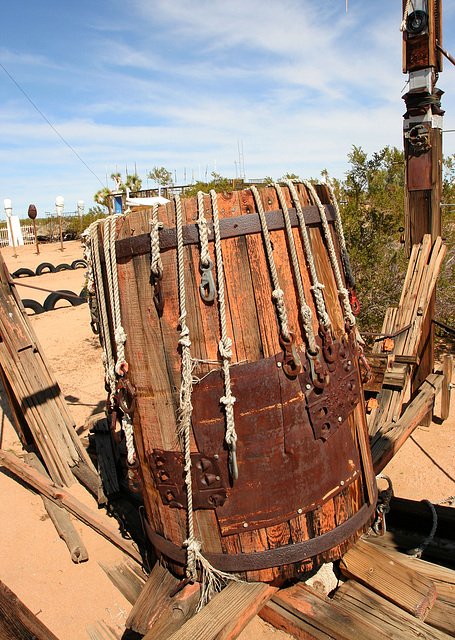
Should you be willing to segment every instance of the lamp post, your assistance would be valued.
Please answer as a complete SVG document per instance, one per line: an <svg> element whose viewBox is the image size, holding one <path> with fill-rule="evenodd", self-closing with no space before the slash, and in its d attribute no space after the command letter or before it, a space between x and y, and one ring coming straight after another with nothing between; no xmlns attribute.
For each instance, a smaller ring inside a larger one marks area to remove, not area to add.
<svg viewBox="0 0 455 640"><path fill-rule="evenodd" d="M12 204L11 199L4 199L4 207L6 215L7 221L7 223L11 236L13 248L13 257L17 258L17 256L13 231L11 220L12 210Z"/></svg>
<svg viewBox="0 0 455 640"><path fill-rule="evenodd" d="M58 218L59 226L59 231L61 247L61 251L65 250L64 249L63 245L62 228L61 217L63 212L64 206L64 200L63 196L57 196L56 199L55 204Z"/></svg>
<svg viewBox="0 0 455 640"><path fill-rule="evenodd" d="M82 234L83 228L83 224L82 220L84 212L84 207L85 205L83 200L78 200L77 204L80 221L80 231Z"/></svg>
<svg viewBox="0 0 455 640"><path fill-rule="evenodd" d="M28 216L33 222L34 236L35 238L36 250L37 256L40 253L37 235L36 224L35 220L37 216L37 210L35 205L31 204L28 209Z"/></svg>

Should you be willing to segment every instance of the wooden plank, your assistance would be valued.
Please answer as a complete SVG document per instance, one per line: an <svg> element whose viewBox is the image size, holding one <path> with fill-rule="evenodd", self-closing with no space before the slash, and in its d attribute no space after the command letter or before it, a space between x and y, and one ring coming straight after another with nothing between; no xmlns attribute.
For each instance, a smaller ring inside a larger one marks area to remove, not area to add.
<svg viewBox="0 0 455 640"><path fill-rule="evenodd" d="M153 633L153 640L167 640L171 635L175 633L195 614L200 597L200 583L190 583L183 587L184 588L171 598L168 605L154 624L151 633Z"/></svg>
<svg viewBox="0 0 455 640"><path fill-rule="evenodd" d="M358 616L366 626L371 626L381 631L390 640L409 640L409 638L418 638L422 640L448 640L448 635L432 627L355 581L349 580L338 588L334 595L334 602L349 616ZM362 632L358 637L363 638Z"/></svg>
<svg viewBox="0 0 455 640"><path fill-rule="evenodd" d="M450 406L451 384L453 372L453 355L447 355L444 357L443 368L443 374L444 376L442 385L441 406L441 416L442 420L446 420L449 416L450 410Z"/></svg>
<svg viewBox="0 0 455 640"><path fill-rule="evenodd" d="M131 543L123 538L117 530L105 524L97 514L76 499L65 489L57 486L44 476L36 471L13 454L4 450L0 450L0 463L2 464L36 490L67 510L83 522L92 528L118 547L139 563L143 563L140 555L134 548Z"/></svg>
<svg viewBox="0 0 455 640"><path fill-rule="evenodd" d="M302 630L307 633L312 629L316 630L317 634L306 636L318 638L323 634L336 640L351 640L355 638L362 638L362 640L384 640L389 637L380 630L362 620L360 616L346 613L339 604L328 598L323 597L314 590L303 583L298 583L292 587L278 591L272 599L272 603L276 604L293 616L294 620L302 620L306 625ZM267 605L259 614L265 619L272 621L274 617L270 615L270 610ZM280 622L283 627L286 623L286 618L282 617ZM294 628L299 629L299 625L294 621ZM288 627L284 630L291 632L292 626ZM275 616L279 613L275 607ZM303 634L301 637L306 638Z"/></svg>
<svg viewBox="0 0 455 640"><path fill-rule="evenodd" d="M272 600L269 600L261 610L258 615L264 620L273 626L277 629L282 630L291 635L299 640L335 640L333 635L330 635L320 630L307 621L289 611Z"/></svg>
<svg viewBox="0 0 455 640"><path fill-rule="evenodd" d="M371 441L371 450L373 461L374 470L376 474L380 472L392 458L401 447L433 405L435 397L442 387L443 374L430 374L427 379L421 386L419 392L414 399L408 406L403 414L397 422L383 425Z"/></svg>
<svg viewBox="0 0 455 640"><path fill-rule="evenodd" d="M163 566L158 562L156 562L135 603L125 623L126 627L138 633L145 635L157 620L169 604L171 600L170 594L175 588L179 581Z"/></svg>
<svg viewBox="0 0 455 640"><path fill-rule="evenodd" d="M276 588L260 583L231 582L210 601L204 608L191 618L177 631L168 637L167 640L230 640L234 640L241 632L249 622L272 596L276 592ZM155 640L153 628L145 635L143 640Z"/></svg>
<svg viewBox="0 0 455 640"><path fill-rule="evenodd" d="M139 597L145 582L145 575L141 577L126 563L120 563L116 565L109 566L99 560L98 564L102 569L114 585L131 604L134 605Z"/></svg>
<svg viewBox="0 0 455 640"><path fill-rule="evenodd" d="M0 635L3 640L58 640L56 636L33 614L9 588L4 583L0 581Z"/></svg>
<svg viewBox="0 0 455 640"><path fill-rule="evenodd" d="M436 589L434 583L423 576L398 562L390 559L385 551L361 539L344 555L340 563L340 569L346 577L355 579L421 620L425 620L437 597Z"/></svg>

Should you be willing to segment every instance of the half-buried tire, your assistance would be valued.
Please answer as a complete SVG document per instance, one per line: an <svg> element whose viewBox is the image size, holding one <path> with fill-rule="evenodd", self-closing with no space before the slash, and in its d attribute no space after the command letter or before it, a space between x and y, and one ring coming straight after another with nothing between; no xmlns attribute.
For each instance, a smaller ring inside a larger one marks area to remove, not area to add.
<svg viewBox="0 0 455 640"><path fill-rule="evenodd" d="M49 311L54 309L57 302L61 300L65 300L69 302L73 306L77 306L83 304L87 301L77 296L74 292L67 290L58 290L58 291L51 293L46 299L44 303L44 310Z"/></svg>
<svg viewBox="0 0 455 640"><path fill-rule="evenodd" d="M73 270L79 268L83 268L87 267L87 263L85 260L81 259L76 259L78 260L74 260L71 264L71 267Z"/></svg>
<svg viewBox="0 0 455 640"><path fill-rule="evenodd" d="M44 262L46 263L41 263L36 269L36 275L38 276L42 274L47 272L52 273L56 271L54 265L48 262Z"/></svg>
<svg viewBox="0 0 455 640"><path fill-rule="evenodd" d="M60 264L55 268L56 273L64 270L71 270L72 268L72 266L68 264L64 263Z"/></svg>
<svg viewBox="0 0 455 640"><path fill-rule="evenodd" d="M30 299L24 299L23 298L22 303L25 309L29 309L33 311L34 311L34 315L43 313L45 310L43 306L38 302L34 300Z"/></svg>
<svg viewBox="0 0 455 640"><path fill-rule="evenodd" d="M34 273L31 269L25 268L19 268L10 275L14 278L18 278L22 276L29 276L27 277L35 276L35 271Z"/></svg>

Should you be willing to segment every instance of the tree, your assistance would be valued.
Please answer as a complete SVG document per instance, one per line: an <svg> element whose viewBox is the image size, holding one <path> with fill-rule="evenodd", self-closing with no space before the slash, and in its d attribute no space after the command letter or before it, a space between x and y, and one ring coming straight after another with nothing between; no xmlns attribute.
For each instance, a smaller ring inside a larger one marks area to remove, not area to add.
<svg viewBox="0 0 455 640"><path fill-rule="evenodd" d="M140 191L142 186L142 181L139 177L137 173L133 173L135 174L128 174L125 183L125 187L129 189L131 190L129 191L135 192Z"/></svg>
<svg viewBox="0 0 455 640"><path fill-rule="evenodd" d="M94 197L94 201L99 205L108 209L109 214L112 214L111 203L112 191L106 187L95 193Z"/></svg>
<svg viewBox="0 0 455 640"><path fill-rule="evenodd" d="M215 172L211 172L212 180L209 182L198 181L193 185L185 190L182 197L191 197L196 196L199 191L201 191L205 193L209 193L212 189L219 193L223 192L232 191L232 183L230 179L223 177L219 174Z"/></svg>
<svg viewBox="0 0 455 640"><path fill-rule="evenodd" d="M366 330L380 331L386 307L395 305L399 298L407 264L402 245L400 241L404 219L404 153L394 147L386 147L369 158L366 152L360 147L353 146L348 156L351 167L347 173L345 181L335 186L341 209L346 239L362 311L360 318L361 327Z"/></svg>
<svg viewBox="0 0 455 640"><path fill-rule="evenodd" d="M152 171L148 173L148 178L154 181L157 185L168 187L172 187L174 184L172 177L172 172L168 171L163 167L159 167L155 166Z"/></svg>

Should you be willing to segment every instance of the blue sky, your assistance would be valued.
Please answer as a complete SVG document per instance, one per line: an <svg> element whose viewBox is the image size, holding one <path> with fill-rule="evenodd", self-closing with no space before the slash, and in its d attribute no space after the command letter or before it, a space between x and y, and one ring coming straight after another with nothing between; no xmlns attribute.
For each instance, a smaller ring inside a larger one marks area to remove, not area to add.
<svg viewBox="0 0 455 640"><path fill-rule="evenodd" d="M64 195L66 212L75 211L78 198L92 207L94 193L103 186L114 187L109 175L116 170L132 173L136 169L147 187L146 173L156 166L164 166L176 176L178 184L207 176L214 170L230 178L238 173L239 140L243 146L246 178L279 177L289 171L304 177L317 177L324 168L333 176L342 179L348 167L347 156L353 143L372 153L387 145L402 146L403 91L407 77L401 72L401 0L349 0L347 13L344 0L171 0L80 0L76 3L62 0L20 0L2 5L0 36L0 62L50 123L82 159L83 163L50 127L7 74L0 67L0 199L11 198L14 213L25 218L30 203L37 205L39 218L55 210L55 196ZM444 129L455 129L455 67L446 61L438 85L443 91ZM443 0L443 45L455 57L455 3ZM455 132L444 135L444 153L455 153Z"/></svg>

